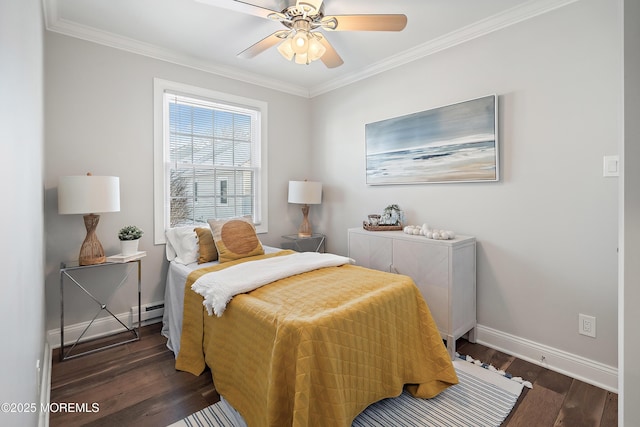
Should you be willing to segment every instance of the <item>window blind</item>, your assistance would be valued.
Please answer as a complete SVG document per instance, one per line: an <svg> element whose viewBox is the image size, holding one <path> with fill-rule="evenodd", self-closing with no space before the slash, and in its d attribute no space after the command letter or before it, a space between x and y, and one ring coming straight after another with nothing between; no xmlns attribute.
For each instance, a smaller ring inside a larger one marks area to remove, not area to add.
<svg viewBox="0 0 640 427"><path fill-rule="evenodd" d="M208 219L252 215L255 224L260 222L259 211L256 207L258 200L257 191L260 187L260 145L258 128L259 110L211 101L165 91L165 104L168 108L168 162L170 218L168 223L171 227L190 224L205 223Z"/></svg>

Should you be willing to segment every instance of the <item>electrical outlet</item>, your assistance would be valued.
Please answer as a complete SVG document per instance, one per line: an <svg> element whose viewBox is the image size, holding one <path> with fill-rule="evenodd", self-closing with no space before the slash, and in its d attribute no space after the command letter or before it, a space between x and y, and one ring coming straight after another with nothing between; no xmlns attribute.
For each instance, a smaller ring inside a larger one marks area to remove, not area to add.
<svg viewBox="0 0 640 427"><path fill-rule="evenodd" d="M596 336L596 318L592 316L581 314L579 314L579 334L595 338Z"/></svg>

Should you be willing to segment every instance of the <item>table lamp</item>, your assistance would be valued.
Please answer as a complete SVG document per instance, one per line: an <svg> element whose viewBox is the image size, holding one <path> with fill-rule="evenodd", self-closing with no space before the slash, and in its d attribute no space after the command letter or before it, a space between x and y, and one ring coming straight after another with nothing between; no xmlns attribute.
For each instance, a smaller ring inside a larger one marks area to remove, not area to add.
<svg viewBox="0 0 640 427"><path fill-rule="evenodd" d="M303 221L299 228L298 233L298 237L311 237L312 233L312 229L308 220L309 204L321 204L322 186L322 182L316 182L308 181L289 181L288 196L288 203L302 204Z"/></svg>
<svg viewBox="0 0 640 427"><path fill-rule="evenodd" d="M59 178L58 195L58 208L59 214L84 214L84 221L87 233L80 250L79 257L79 265L91 265L104 263L106 259L103 248L96 234L96 230L100 216L94 213L115 212L120 211L119 178L110 176L94 176L88 174L84 176L64 176Z"/></svg>

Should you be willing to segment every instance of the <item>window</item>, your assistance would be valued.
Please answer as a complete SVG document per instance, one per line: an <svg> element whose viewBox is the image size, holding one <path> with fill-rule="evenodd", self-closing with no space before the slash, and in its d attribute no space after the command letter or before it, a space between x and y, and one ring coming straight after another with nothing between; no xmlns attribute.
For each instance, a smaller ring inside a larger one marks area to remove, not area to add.
<svg viewBox="0 0 640 427"><path fill-rule="evenodd" d="M155 226L155 244L165 243L164 231L169 227L205 223L209 219L251 215L258 232L266 232L266 155L266 103L166 81L155 78L154 83L155 123Z"/></svg>

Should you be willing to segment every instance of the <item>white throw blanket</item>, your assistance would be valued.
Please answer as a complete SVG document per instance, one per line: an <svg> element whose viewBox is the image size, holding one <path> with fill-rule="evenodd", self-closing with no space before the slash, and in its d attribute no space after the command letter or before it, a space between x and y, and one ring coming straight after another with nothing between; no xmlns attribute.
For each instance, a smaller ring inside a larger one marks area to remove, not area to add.
<svg viewBox="0 0 640 427"><path fill-rule="evenodd" d="M326 253L305 252L241 263L222 270L204 274L193 283L191 289L205 298L203 304L207 309L209 315L216 314L219 318L226 308L227 303L237 294L248 292L267 284L287 277L322 268L355 263L351 258Z"/></svg>

